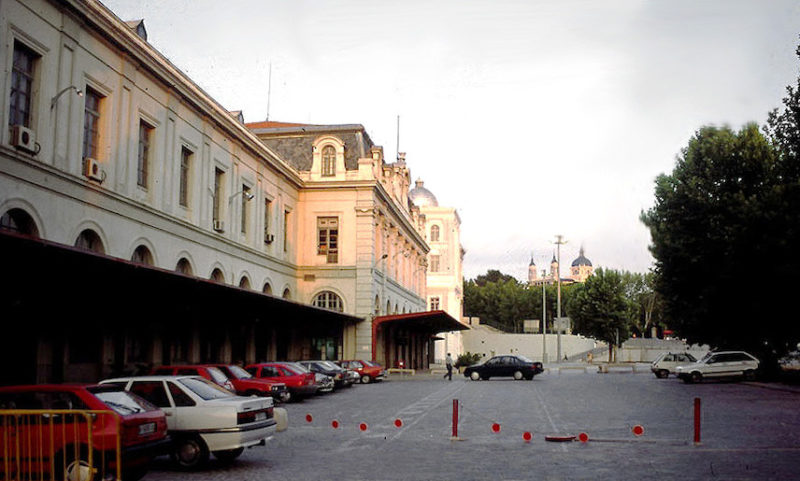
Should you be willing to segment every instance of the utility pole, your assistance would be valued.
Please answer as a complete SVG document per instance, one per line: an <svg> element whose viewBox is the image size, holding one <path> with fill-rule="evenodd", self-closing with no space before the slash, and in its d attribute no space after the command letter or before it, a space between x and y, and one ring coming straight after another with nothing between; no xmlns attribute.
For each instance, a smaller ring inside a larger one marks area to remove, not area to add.
<svg viewBox="0 0 800 481"><path fill-rule="evenodd" d="M543 345L543 351L542 362L545 363L547 355L546 352L546 295L545 288L546 284L543 277L542 282L542 323Z"/></svg>
<svg viewBox="0 0 800 481"><path fill-rule="evenodd" d="M561 328L560 324L561 322L561 293L560 270L561 266L560 261L560 246L568 241L564 241L562 235L556 235L557 255L557 317L559 325L556 329L557 333L557 362L561 363Z"/></svg>

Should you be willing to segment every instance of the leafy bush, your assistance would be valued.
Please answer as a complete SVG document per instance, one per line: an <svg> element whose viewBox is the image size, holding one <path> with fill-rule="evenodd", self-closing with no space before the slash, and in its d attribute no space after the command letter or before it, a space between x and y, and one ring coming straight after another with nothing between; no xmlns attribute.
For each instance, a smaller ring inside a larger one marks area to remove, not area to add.
<svg viewBox="0 0 800 481"><path fill-rule="evenodd" d="M475 353L466 352L458 356L454 366L457 368L469 366L478 363L482 358L481 354Z"/></svg>

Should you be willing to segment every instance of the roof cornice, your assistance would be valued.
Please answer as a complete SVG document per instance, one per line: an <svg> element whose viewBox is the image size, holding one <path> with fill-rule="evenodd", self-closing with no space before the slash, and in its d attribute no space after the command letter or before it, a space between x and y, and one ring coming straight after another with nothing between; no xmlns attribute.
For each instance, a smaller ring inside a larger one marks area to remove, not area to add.
<svg viewBox="0 0 800 481"><path fill-rule="evenodd" d="M111 43L134 59L168 88L180 95L187 103L236 140L259 159L274 168L290 182L300 188L304 183L298 173L274 152L267 147L248 129L231 116L228 111L150 44L142 39L110 10L97 0L51 0L58 8L66 6L92 26Z"/></svg>

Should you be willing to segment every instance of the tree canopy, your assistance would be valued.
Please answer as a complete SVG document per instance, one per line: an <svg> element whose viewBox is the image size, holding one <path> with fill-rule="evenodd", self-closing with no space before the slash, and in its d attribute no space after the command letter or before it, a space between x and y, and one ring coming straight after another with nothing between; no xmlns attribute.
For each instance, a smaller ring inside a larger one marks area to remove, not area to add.
<svg viewBox="0 0 800 481"><path fill-rule="evenodd" d="M787 312L791 312L790 294L800 268L800 259L795 252L800 232L800 111L798 88L789 87L784 110L771 112L763 134L754 123L735 131L728 127L705 126L698 130L681 153L671 175L662 174L656 180L655 205L641 215L641 220L650 230L652 242L650 249L656 260L656 286L671 326L691 342L704 342L716 347L746 349L766 357L780 354L797 342L800 326Z"/></svg>
<svg viewBox="0 0 800 481"><path fill-rule="evenodd" d="M583 335L607 342L611 352L611 346L616 344L617 339L623 340L628 338L634 325L631 306L635 303L626 296L626 284L622 274L618 271L599 268L584 283L576 286L567 312L572 321L574 331Z"/></svg>

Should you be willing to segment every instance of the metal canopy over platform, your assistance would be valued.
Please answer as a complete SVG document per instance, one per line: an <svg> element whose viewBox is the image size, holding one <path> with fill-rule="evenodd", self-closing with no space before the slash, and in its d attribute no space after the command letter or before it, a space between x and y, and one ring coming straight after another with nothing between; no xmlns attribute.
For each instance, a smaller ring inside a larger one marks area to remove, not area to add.
<svg viewBox="0 0 800 481"><path fill-rule="evenodd" d="M373 317L372 326L372 343L373 361L377 353L378 333L380 327L400 329L422 335L427 339L431 339L432 335L442 332L461 330L468 330L470 327L459 322L444 311L440 310L430 311L401 314L381 316Z"/></svg>

